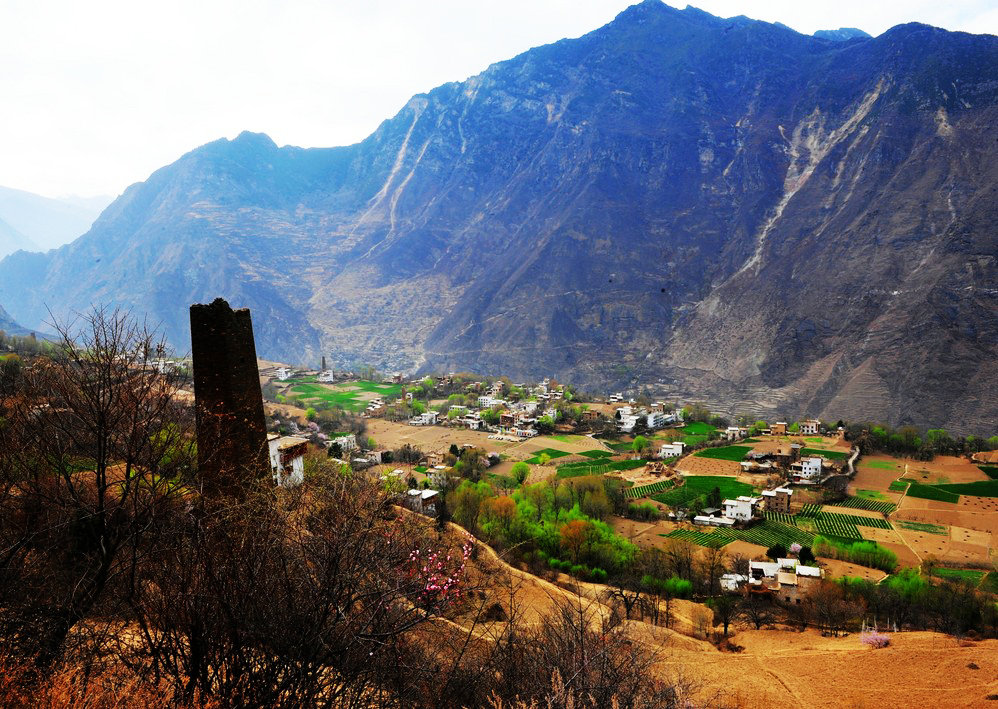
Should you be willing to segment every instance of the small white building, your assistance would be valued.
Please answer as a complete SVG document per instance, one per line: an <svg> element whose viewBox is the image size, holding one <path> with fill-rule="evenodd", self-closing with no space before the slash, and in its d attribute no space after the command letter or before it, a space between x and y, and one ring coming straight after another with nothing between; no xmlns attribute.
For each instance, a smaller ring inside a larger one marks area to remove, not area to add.
<svg viewBox="0 0 998 709"><path fill-rule="evenodd" d="M628 433L633 432L637 424L641 417L636 415L628 414L622 414L618 423L618 428L621 432Z"/></svg>
<svg viewBox="0 0 998 709"><path fill-rule="evenodd" d="M684 441L675 441L675 442L663 444L660 449L659 456L663 459L682 456L685 445Z"/></svg>
<svg viewBox="0 0 998 709"><path fill-rule="evenodd" d="M481 430L484 423L479 413L470 413L463 417L458 419L457 420L471 430Z"/></svg>
<svg viewBox="0 0 998 709"><path fill-rule="evenodd" d="M409 425L418 426L431 426L436 424L438 413L435 411L427 411L414 417L409 421Z"/></svg>
<svg viewBox="0 0 998 709"><path fill-rule="evenodd" d="M800 433L806 435L815 435L819 433L820 421L811 419L800 422Z"/></svg>
<svg viewBox="0 0 998 709"><path fill-rule="evenodd" d="M802 458L799 462L791 464L790 471L791 476L794 482L799 483L813 483L821 478L823 459L818 456L810 456L812 457Z"/></svg>
<svg viewBox="0 0 998 709"><path fill-rule="evenodd" d="M750 521L756 514L760 498L747 496L740 496L734 499L727 499L723 501L724 512L724 516L739 521Z"/></svg>
<svg viewBox="0 0 998 709"><path fill-rule="evenodd" d="M747 434L747 429L734 426L729 426L722 434L725 438L725 439L730 441L739 439L745 437Z"/></svg>
<svg viewBox="0 0 998 709"><path fill-rule="evenodd" d="M661 411L653 411L647 415L646 421L648 428L652 430L665 427L667 425L671 422L671 417L667 414Z"/></svg>
<svg viewBox="0 0 998 709"><path fill-rule="evenodd" d="M270 462L272 473L275 483L279 486L288 487L300 484L304 479L304 456L307 451L308 439L290 436L280 436L276 434L268 434L268 443Z"/></svg>
<svg viewBox="0 0 998 709"><path fill-rule="evenodd" d="M286 381L290 379L293 375L293 371L289 368L285 367L281 367L277 370L276 379L279 381Z"/></svg>
<svg viewBox="0 0 998 709"><path fill-rule="evenodd" d="M331 370L324 370L319 374L317 378L317 382L326 383L331 383L335 382L335 373Z"/></svg>
<svg viewBox="0 0 998 709"><path fill-rule="evenodd" d="M356 439L356 435L352 433L345 433L343 434L333 434L329 443L330 447L334 443L338 444L340 449L343 454L344 454L359 447Z"/></svg>
<svg viewBox="0 0 998 709"><path fill-rule="evenodd" d="M720 578L720 587L722 591L731 592L736 592L742 584L748 581L748 576L739 574L727 573L729 574L723 574Z"/></svg>

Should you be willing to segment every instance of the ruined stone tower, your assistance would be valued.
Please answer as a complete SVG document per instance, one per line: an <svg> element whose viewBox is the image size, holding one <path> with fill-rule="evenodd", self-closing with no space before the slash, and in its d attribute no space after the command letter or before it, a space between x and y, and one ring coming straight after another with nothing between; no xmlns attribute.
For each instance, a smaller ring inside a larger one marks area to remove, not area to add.
<svg viewBox="0 0 998 709"><path fill-rule="evenodd" d="M224 299L218 298L209 305L195 304L190 307L193 372L195 389L199 468L206 489L233 490L250 480L265 478L269 473L265 420L250 311L246 308L233 311Z"/></svg>

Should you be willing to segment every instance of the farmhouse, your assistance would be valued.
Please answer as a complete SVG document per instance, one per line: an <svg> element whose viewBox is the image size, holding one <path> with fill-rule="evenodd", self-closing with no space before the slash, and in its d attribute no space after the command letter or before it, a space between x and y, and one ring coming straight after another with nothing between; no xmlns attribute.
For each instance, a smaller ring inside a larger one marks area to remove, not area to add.
<svg viewBox="0 0 998 709"><path fill-rule="evenodd" d="M304 479L304 455L307 451L308 439L289 436L282 437L277 434L268 434L268 445L271 470L275 483L279 486L290 487L301 483Z"/></svg>
<svg viewBox="0 0 998 709"><path fill-rule="evenodd" d="M409 425L420 426L431 426L437 423L437 411L428 411L414 417L409 421Z"/></svg>
<svg viewBox="0 0 998 709"><path fill-rule="evenodd" d="M759 498L747 496L739 496L734 499L726 499L722 502L724 509L724 516L739 521L749 521L754 517L757 511L760 500Z"/></svg>
<svg viewBox="0 0 998 709"><path fill-rule="evenodd" d="M684 441L677 441L675 442L663 444L660 449L659 456L664 459L667 458L682 456L685 445Z"/></svg>
<svg viewBox="0 0 998 709"><path fill-rule="evenodd" d="M436 512L435 504L439 493L437 490L425 489L427 490L409 489L403 504L408 508L423 515L434 515Z"/></svg>
<svg viewBox="0 0 998 709"><path fill-rule="evenodd" d="M791 478L794 483L803 484L812 484L818 481L821 476L823 459L817 455L802 459L798 462L791 464L790 469Z"/></svg>
<svg viewBox="0 0 998 709"><path fill-rule="evenodd" d="M782 435L786 435L788 426L786 422L775 422L770 428L772 435L777 436Z"/></svg>
<svg viewBox="0 0 998 709"><path fill-rule="evenodd" d="M725 438L725 439L730 441L739 439L747 435L747 429L734 426L729 426L722 434Z"/></svg>
<svg viewBox="0 0 998 709"><path fill-rule="evenodd" d="M820 421L812 419L808 419L800 423L800 433L806 435L815 435L818 433L820 426Z"/></svg>
<svg viewBox="0 0 998 709"><path fill-rule="evenodd" d="M790 513L790 504L793 491L791 488L779 487L772 490L764 490L761 494L763 498L765 511L770 512Z"/></svg>
<svg viewBox="0 0 998 709"><path fill-rule="evenodd" d="M359 447L356 439L356 435L352 433L336 433L331 435L330 446L334 443L338 444L342 453L346 453Z"/></svg>
<svg viewBox="0 0 998 709"><path fill-rule="evenodd" d="M819 582L824 572L818 567L800 565L797 559L787 559L781 558L774 562L749 561L749 571L748 588L750 592L770 593L784 601L800 603L801 598L806 596L811 587Z"/></svg>

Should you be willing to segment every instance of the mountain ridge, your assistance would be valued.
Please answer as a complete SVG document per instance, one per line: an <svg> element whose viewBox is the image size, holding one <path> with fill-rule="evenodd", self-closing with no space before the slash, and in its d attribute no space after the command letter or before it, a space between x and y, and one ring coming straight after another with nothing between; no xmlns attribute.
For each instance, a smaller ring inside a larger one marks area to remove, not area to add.
<svg viewBox="0 0 998 709"><path fill-rule="evenodd" d="M474 369L520 376L554 375L594 387L644 386L761 413L856 415L969 429L998 415L998 403L971 391L995 376L995 248L986 236L996 175L986 159L997 151L986 131L995 118L998 46L995 38L947 32L919 24L900 25L875 38L832 41L746 18L723 19L646 0L588 35L539 47L490 66L479 75L416 95L361 143L337 148L279 148L268 137L247 133L200 147L127 190L78 241L43 257L17 253L0 263L0 298L21 322L34 323L48 302L58 315L101 299L159 317L172 341L186 347L183 304L221 296L254 309L259 351L271 358L304 362L325 353L341 364L365 362L389 369ZM907 373L896 350L905 331L884 322L906 322L917 365ZM938 371L958 377L959 387L914 388L910 377L929 379ZM868 287L874 279L906 294L904 303ZM960 288L926 288L925 273L938 285L954 277ZM952 362L925 353L932 348L955 353Z"/></svg>

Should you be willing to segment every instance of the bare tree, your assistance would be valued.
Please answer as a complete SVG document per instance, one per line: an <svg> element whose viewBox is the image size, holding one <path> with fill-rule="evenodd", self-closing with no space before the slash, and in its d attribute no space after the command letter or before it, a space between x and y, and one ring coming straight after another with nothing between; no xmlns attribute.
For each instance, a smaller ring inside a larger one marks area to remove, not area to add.
<svg viewBox="0 0 998 709"><path fill-rule="evenodd" d="M161 374L147 364L149 353L164 345L154 332L121 310L95 309L69 325L55 325L61 339L50 356L37 357L25 371L18 393L2 402L0 437L0 611L2 637L36 656L45 667L62 655L71 631L100 604L119 602L130 595L137 565L162 543L160 523L170 513L170 502L192 471L193 452L189 426L192 417L175 400L180 381L175 374ZM102 625L88 624L86 629L95 633Z"/></svg>

